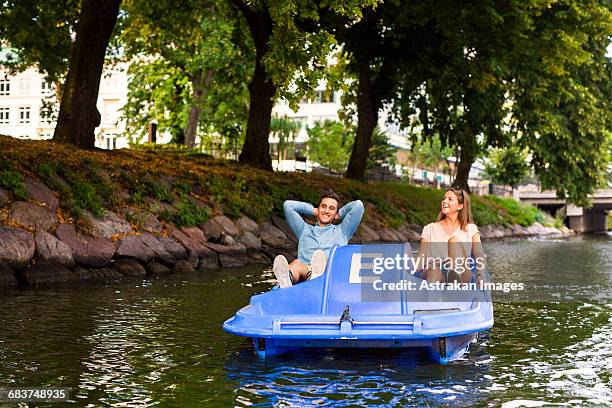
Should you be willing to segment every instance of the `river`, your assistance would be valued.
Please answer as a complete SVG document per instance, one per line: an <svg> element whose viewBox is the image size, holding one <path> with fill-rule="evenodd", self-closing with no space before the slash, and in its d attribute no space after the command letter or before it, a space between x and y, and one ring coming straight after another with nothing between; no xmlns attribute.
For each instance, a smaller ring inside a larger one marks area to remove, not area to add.
<svg viewBox="0 0 612 408"><path fill-rule="evenodd" d="M69 387L70 401L46 405L55 406L281 406L502 406L506 408L551 404L570 406L612 406L612 237L604 235L560 239L499 241L485 242L490 270L496 282L522 282L539 296L518 301L511 293L494 297L495 327L483 333L464 358L447 366L436 365L415 351L321 350L260 360L253 353L249 341L226 334L221 328L222 322L247 303L251 295L271 288L272 272L256 267L222 270L142 281L133 280L115 283L88 283L32 289L3 291L0 312L0 387Z"/></svg>

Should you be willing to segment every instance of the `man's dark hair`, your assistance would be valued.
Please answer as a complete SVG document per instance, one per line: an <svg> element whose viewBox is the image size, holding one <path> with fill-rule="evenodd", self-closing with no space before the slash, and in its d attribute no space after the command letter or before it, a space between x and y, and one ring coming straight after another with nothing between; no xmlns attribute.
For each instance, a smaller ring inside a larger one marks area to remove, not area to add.
<svg viewBox="0 0 612 408"><path fill-rule="evenodd" d="M321 195L319 202L319 205L324 198L328 198L336 200L338 209L339 209L340 205L340 199L338 195L334 190L331 189L327 190Z"/></svg>

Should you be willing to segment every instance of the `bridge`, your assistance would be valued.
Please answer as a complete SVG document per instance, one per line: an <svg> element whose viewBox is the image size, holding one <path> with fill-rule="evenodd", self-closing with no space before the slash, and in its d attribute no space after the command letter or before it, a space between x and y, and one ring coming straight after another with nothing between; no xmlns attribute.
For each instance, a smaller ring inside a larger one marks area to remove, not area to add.
<svg viewBox="0 0 612 408"><path fill-rule="evenodd" d="M520 192L519 197L520 201L534 205L541 209L553 214L558 210L564 208L566 220L570 228L582 233L589 232L602 232L607 230L607 211L612 210L612 189L602 189L595 192L591 197L592 207L588 208L577 207L571 204L567 204L564 200L557 197L555 191L533 192Z"/></svg>

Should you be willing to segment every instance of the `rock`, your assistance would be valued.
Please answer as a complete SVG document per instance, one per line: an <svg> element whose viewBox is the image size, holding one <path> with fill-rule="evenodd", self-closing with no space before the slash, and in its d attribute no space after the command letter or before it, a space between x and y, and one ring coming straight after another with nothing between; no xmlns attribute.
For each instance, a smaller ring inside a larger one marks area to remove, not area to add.
<svg viewBox="0 0 612 408"><path fill-rule="evenodd" d="M274 226L275 226L285 234L287 238L288 238L293 242L297 244L298 240L286 220L280 217L273 213L271 218Z"/></svg>
<svg viewBox="0 0 612 408"><path fill-rule="evenodd" d="M7 264L12 269L17 271L22 269L29 265L33 258L35 253L35 241L32 234L24 230L11 227L0 227L0 260Z"/></svg>
<svg viewBox="0 0 612 408"><path fill-rule="evenodd" d="M35 285L51 283L74 281L79 279L79 276L64 266L48 262L36 262L36 263L24 270L22 275L27 283L31 285Z"/></svg>
<svg viewBox="0 0 612 408"><path fill-rule="evenodd" d="M72 268L75 266L75 262L72 249L67 245L51 234L42 230L36 232L34 236L36 245L35 255L38 262L45 262L57 264L68 268Z"/></svg>
<svg viewBox="0 0 612 408"><path fill-rule="evenodd" d="M191 263L186 260L180 260L174 265L172 269L171 268L172 273L185 273L194 272L195 270Z"/></svg>
<svg viewBox="0 0 612 408"><path fill-rule="evenodd" d="M424 227L422 225L414 223L409 223L405 226L408 228L416 232L420 236Z"/></svg>
<svg viewBox="0 0 612 408"><path fill-rule="evenodd" d="M87 280L91 279L95 277L93 273L90 269L79 266L73 270L73 271L76 276L81 280Z"/></svg>
<svg viewBox="0 0 612 408"><path fill-rule="evenodd" d="M21 201L18 201L11 203L9 213L9 220L28 228L34 228L37 230L42 230L46 231L57 221L56 216L47 209L38 205Z"/></svg>
<svg viewBox="0 0 612 408"><path fill-rule="evenodd" d="M145 231L154 233L158 233L163 231L163 227L161 223L156 216L149 212L145 211L128 211L127 213L132 219L141 229Z"/></svg>
<svg viewBox="0 0 612 408"><path fill-rule="evenodd" d="M176 259L185 259L187 256L187 252L185 248L180 244L173 239L169 237L158 237L159 242L163 245L165 249L170 255Z"/></svg>
<svg viewBox="0 0 612 408"><path fill-rule="evenodd" d="M362 223L359 227L356 235L361 242L368 243L380 241L381 239L378 233L373 229L366 224Z"/></svg>
<svg viewBox="0 0 612 408"><path fill-rule="evenodd" d="M158 276L167 275L172 273L172 270L163 264L158 262L152 262L146 265L146 270L148 274L149 275Z"/></svg>
<svg viewBox="0 0 612 408"><path fill-rule="evenodd" d="M400 231L398 230L393 230L393 231L397 236L398 237L400 242L406 242L410 240Z"/></svg>
<svg viewBox="0 0 612 408"><path fill-rule="evenodd" d="M238 243L233 244L235 245L229 246L212 243L205 243L205 246L215 252L220 253L235 255L241 255L245 254L247 249L245 245Z"/></svg>
<svg viewBox="0 0 612 408"><path fill-rule="evenodd" d="M288 239L284 233L279 229L270 223L264 223L260 228L260 236L262 244L275 248L286 248L290 247L294 245L294 243Z"/></svg>
<svg viewBox="0 0 612 408"><path fill-rule="evenodd" d="M210 250L204 246L206 240L201 230L195 227L190 227L188 228L181 228L180 230L174 229L171 230L171 236L182 245L186 249L188 254L197 256Z"/></svg>
<svg viewBox="0 0 612 408"><path fill-rule="evenodd" d="M200 259L198 255L193 253L189 255L186 260L189 262L194 269L195 270L198 266L200 262Z"/></svg>
<svg viewBox="0 0 612 408"><path fill-rule="evenodd" d="M238 236L240 232L239 230L233 222L227 217L222 215L218 215L213 218L213 221L217 223L224 232L233 237Z"/></svg>
<svg viewBox="0 0 612 408"><path fill-rule="evenodd" d="M272 261L273 260L266 255L258 250L250 250L247 252L247 256L246 258L248 262L248 263L257 264L267 264L267 265L271 264Z"/></svg>
<svg viewBox="0 0 612 408"><path fill-rule="evenodd" d="M220 254L219 255L219 260L222 266L225 267L238 267L246 265L246 261L245 257L235 257L231 255L222 253Z"/></svg>
<svg viewBox="0 0 612 408"><path fill-rule="evenodd" d="M493 225L493 229L492 232L495 238L503 238L505 235L505 230L503 226L499 225Z"/></svg>
<svg viewBox="0 0 612 408"><path fill-rule="evenodd" d="M154 258L158 259L167 264L170 265L174 264L177 260L177 258L171 254L169 252L161 241L156 237L150 234L144 234L140 236L140 238L143 244L149 248L154 254ZM184 249L177 243L175 244L182 249L184 254Z"/></svg>
<svg viewBox="0 0 612 408"><path fill-rule="evenodd" d="M220 238L223 232L223 230L219 223L211 219L200 225L200 228L208 241L217 242Z"/></svg>
<svg viewBox="0 0 612 408"><path fill-rule="evenodd" d="M0 287L14 286L18 285L18 281L13 270L4 262L0 260Z"/></svg>
<svg viewBox="0 0 612 408"><path fill-rule="evenodd" d="M479 226L479 230L481 238L482 239L487 239L491 237L490 232L490 227L489 225Z"/></svg>
<svg viewBox="0 0 612 408"><path fill-rule="evenodd" d="M248 217L244 216L240 217L235 223L243 232L247 232L256 233L259 229L259 225L253 220Z"/></svg>
<svg viewBox="0 0 612 408"><path fill-rule="evenodd" d="M1 188L0 189L0 207L2 207L6 205L9 202L10 198L10 197L7 191Z"/></svg>
<svg viewBox="0 0 612 408"><path fill-rule="evenodd" d="M44 204L51 213L55 213L55 212L59 205L59 201L58 200L53 193L46 185L41 182L30 177L25 177L24 181L25 183L26 193L29 198Z"/></svg>
<svg viewBox="0 0 612 408"><path fill-rule="evenodd" d="M249 231L245 231L239 238L238 236L238 241L245 245L248 249L260 249L262 245L261 240L261 239L256 236L251 232Z"/></svg>
<svg viewBox="0 0 612 408"><path fill-rule="evenodd" d="M197 269L201 270L202 269L214 269L218 268L218 257L217 253L209 249L207 249L208 252L200 255L198 264Z"/></svg>
<svg viewBox="0 0 612 408"><path fill-rule="evenodd" d="M85 251L81 256L75 256L76 261L87 266L100 267L108 265L112 259L116 250L115 245L109 240L102 238L91 238L87 237Z"/></svg>
<svg viewBox="0 0 612 408"><path fill-rule="evenodd" d="M398 242L401 240L400 239L397 235L392 229L388 228L383 229L379 231L379 239L385 242Z"/></svg>
<svg viewBox="0 0 612 408"><path fill-rule="evenodd" d="M124 276L112 267L92 268L88 268L78 267L73 271L79 278L83 280L96 279L116 279L121 278Z"/></svg>
<svg viewBox="0 0 612 408"><path fill-rule="evenodd" d="M142 277L146 276L146 271L144 267L137 261L132 259L117 259L112 262L112 267L125 276L129 276Z"/></svg>
<svg viewBox="0 0 612 408"><path fill-rule="evenodd" d="M287 240L287 237L284 232L283 232L279 229L269 222L265 222L267 223L262 224L260 228L260 234L264 232L281 239L286 240Z"/></svg>
<svg viewBox="0 0 612 408"><path fill-rule="evenodd" d="M293 261L293 260L297 258L297 251L290 251L286 249L281 248L279 249L266 246L262 246L261 251L264 255L268 257L269 260L273 260L277 255L284 255L289 263Z"/></svg>
<svg viewBox="0 0 612 408"><path fill-rule="evenodd" d="M76 262L84 266L99 267L105 266L110 262L114 255L116 250L114 244L110 241L103 238L87 237L78 235L74 227L66 224L60 224L57 228L56 233L57 237L65 244L72 249L73 255Z"/></svg>
<svg viewBox="0 0 612 408"><path fill-rule="evenodd" d="M144 244L140 236L128 236L123 238L119 242L118 247L115 255L119 257L133 258L143 263L147 263L157 256L154 251Z"/></svg>
<svg viewBox="0 0 612 408"><path fill-rule="evenodd" d="M398 231L402 233L406 238L409 241L420 241L420 236L421 232L418 232L407 225L406 224L402 224L398 229ZM422 227L418 230L422 232ZM412 224L410 225L414 225L416 224Z"/></svg>
<svg viewBox="0 0 612 408"><path fill-rule="evenodd" d="M118 217L115 213L109 211L105 211L105 215L99 218L93 216L90 212L84 211L84 216L88 231L93 237L110 239L115 235L133 232L130 223Z"/></svg>
<svg viewBox="0 0 612 408"><path fill-rule="evenodd" d="M223 233L219 241L220 244L228 246L232 246L237 244L237 240L231 236L227 234Z"/></svg>

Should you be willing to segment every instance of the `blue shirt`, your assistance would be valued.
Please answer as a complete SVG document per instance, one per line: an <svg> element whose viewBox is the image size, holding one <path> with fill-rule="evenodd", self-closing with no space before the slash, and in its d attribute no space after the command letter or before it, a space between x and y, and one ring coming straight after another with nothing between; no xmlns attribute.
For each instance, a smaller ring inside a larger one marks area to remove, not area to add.
<svg viewBox="0 0 612 408"><path fill-rule="evenodd" d="M313 225L306 223L301 215L314 216L314 207L310 204L303 202L288 200L284 202L283 207L286 219L298 239L298 259L305 264L310 264L311 258L315 250L321 249L329 256L330 249L335 245L346 245L356 231L358 227L364 212L364 206L361 200L357 200L349 203L342 207L339 211L339 216L342 221L339 225L329 224L331 225L321 226L317 224Z"/></svg>

